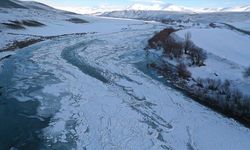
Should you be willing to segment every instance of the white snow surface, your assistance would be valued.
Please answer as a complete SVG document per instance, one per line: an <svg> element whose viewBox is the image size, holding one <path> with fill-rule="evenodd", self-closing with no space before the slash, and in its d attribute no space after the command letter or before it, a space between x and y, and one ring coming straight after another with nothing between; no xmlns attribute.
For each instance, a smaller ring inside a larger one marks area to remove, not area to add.
<svg viewBox="0 0 250 150"><path fill-rule="evenodd" d="M184 38L184 36L187 32L191 32L192 36L192 41L198 46L204 49L208 53L208 57L205 63L207 66L199 67L189 67L189 69L192 73L192 77L197 78L210 78L215 79L230 80L234 86L245 94L249 96L249 92L250 84L249 79L243 78L243 73L246 68L250 66L250 43L249 45L250 37L250 29L249 22L250 12L241 12L237 13L233 12L199 13L195 14L189 13L165 11L139 10L127 10L125 11L120 11L108 12L101 15L109 17L126 18L131 18L143 20L152 20L161 22L165 22L167 27L172 27L180 30L176 33L178 37ZM211 24L212 23L218 27L213 28Z"/></svg>
<svg viewBox="0 0 250 150"><path fill-rule="evenodd" d="M190 32L192 35L192 39L195 43L198 46L203 48L209 52L210 52L222 58L227 59L235 63L239 64L243 66L249 66L250 64L249 59L250 61L250 47L249 40L250 42L250 37L240 33L234 32L230 30L224 29L192 29L188 30L183 30L179 32L177 32L177 35L184 37L185 33Z"/></svg>
<svg viewBox="0 0 250 150"><path fill-rule="evenodd" d="M243 33L238 32L231 30L225 29L221 29L217 28L215 29L209 28L211 29L191 29L181 30L175 33L180 37L183 38L187 32L190 32L192 36L192 41L198 46L204 49L208 53L208 57L205 63L207 65L200 67L191 67L189 68L192 73L192 76L196 78L200 77L201 78L210 78L226 80L230 80L236 88L243 92L244 94L249 95L250 81L242 76L245 68L250 66L250 46L249 42L250 40L250 36Z"/></svg>
<svg viewBox="0 0 250 150"><path fill-rule="evenodd" d="M216 150L247 150L250 146L250 130L231 119L225 117L195 102L178 91L142 72L136 65L148 60L144 50L147 41L155 32L164 29L165 25L154 22L84 16L76 16L91 22L84 24L74 24L65 21L70 15L43 13L33 10L16 10L6 9L7 13L1 13L1 21L20 18L28 18L37 19L48 26L36 28L29 28L25 30L13 30L1 28L4 34L0 35L2 43L6 45L6 39L12 39L18 37L7 33L24 34L29 34L43 36L83 32L88 34L84 35L70 35L38 43L17 51L18 56L26 55L22 63L16 61L16 73L12 81L15 85L14 89L25 90L40 85L43 89L30 92L26 92L21 95L13 93L13 97L21 101L36 100L41 102L37 116L53 116L48 127L44 129L41 137L45 138L44 146L48 149L55 149L59 146L77 150L92 149L129 149L133 150L140 149L150 149L154 150L167 149L181 150L185 149ZM250 55L246 50L248 38L225 30L202 30L198 32L192 30L194 42L205 47L212 43L199 43L198 33L205 33L201 38L205 40L217 33L229 36L236 36L244 47L238 52L242 55ZM247 61L245 57L241 61L236 55L233 60L240 65ZM212 49L206 48L221 57L220 50L215 51L219 46ZM224 57L231 60L233 55L225 54ZM233 54L239 51L231 49ZM223 37L217 36L217 40Z"/></svg>
<svg viewBox="0 0 250 150"><path fill-rule="evenodd" d="M105 5L103 5L95 7L73 6L55 6L56 8L73 12L83 14L95 14L114 11L134 10L139 11L137 10L152 11L162 11L175 12L190 13L194 14L195 13L206 13L225 12L249 12L250 10L250 5L246 5L229 7L214 7L195 8L182 6L173 4L157 3L151 2L153 3L142 3L138 2L128 6Z"/></svg>
<svg viewBox="0 0 250 150"><path fill-rule="evenodd" d="M249 24L250 12L224 12L204 13L191 13L179 12L169 11L149 10L125 10L123 11L115 11L102 13L101 16L111 17L120 18L125 18L136 19L147 20L162 21L167 20L180 21L203 24L208 24L213 22L216 23L225 23L232 24L233 26L234 23L243 24L245 28L249 26Z"/></svg>
<svg viewBox="0 0 250 150"><path fill-rule="evenodd" d="M193 13L199 13L224 12L249 12L250 10L250 5L246 5L229 7L224 7L218 8L220 7L214 8L210 7L204 8L195 8L182 6L178 5L161 3L144 4L142 3L135 3L127 8L127 10L149 10L166 11L178 12Z"/></svg>
<svg viewBox="0 0 250 150"><path fill-rule="evenodd" d="M130 28L124 31L122 25L120 31L114 32L110 28L109 33L101 34L94 34L76 38L63 38L59 42L43 43L40 49L34 52L32 59L45 71L52 71L54 77L60 80L60 83L44 86L43 94L53 95L60 98L61 105L58 112L54 116L49 126L44 130L44 134L51 149L58 144L68 145L73 143L73 149L163 149L171 148L174 149L186 149L190 148L197 149L243 149L249 146L249 142L250 130L243 127L231 119L227 119L216 113L194 102L177 91L168 87L146 75L136 68L134 62L140 62L144 57L143 45L148 36L152 35L155 30L159 30L156 24L146 24L143 22L124 21L123 24ZM86 63L101 71L104 77L108 78L110 83L104 83L96 78L84 73L77 67L71 64L60 56L63 51L76 52L74 56L76 60L81 60L82 64ZM106 20L111 24L117 20Z"/></svg>
<svg viewBox="0 0 250 150"><path fill-rule="evenodd" d="M250 20L243 20L245 21L237 22L229 22L228 24L232 25L240 29L241 29L245 30L250 31Z"/></svg>

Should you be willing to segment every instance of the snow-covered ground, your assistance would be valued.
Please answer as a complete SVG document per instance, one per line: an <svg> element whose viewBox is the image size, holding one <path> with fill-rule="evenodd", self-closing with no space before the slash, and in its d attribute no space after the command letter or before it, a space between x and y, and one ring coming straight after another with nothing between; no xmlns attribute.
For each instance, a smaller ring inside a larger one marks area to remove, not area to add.
<svg viewBox="0 0 250 150"><path fill-rule="evenodd" d="M250 5L246 5L230 7L213 7L215 8L205 7L195 8L182 6L173 4L159 3L158 1L154 1L148 2L139 1L129 6L106 5L102 5L93 7L73 6L57 6L55 5L56 8L69 11L78 13L83 14L98 14L106 12L116 11L131 10L139 10L156 11L175 12L180 12L193 14L198 13L227 12L249 12L250 10Z"/></svg>
<svg viewBox="0 0 250 150"><path fill-rule="evenodd" d="M245 94L249 95L249 91L250 85L249 79L243 78L243 73L246 68L250 66L250 43L249 45L250 37L249 22L250 12L243 12L235 13L231 12L227 13L209 13L193 14L181 12L177 13L162 11L142 11L134 10L132 11L119 11L109 12L102 14L105 16L121 18L132 18L146 20L164 21L165 19L170 20L166 22L167 27L172 27L180 30L175 34L184 39L185 34L189 31L192 35L192 41L198 46L204 49L208 54L208 58L205 62L206 66L200 67L190 67L189 70L191 71L194 78L207 78L220 79L224 80L227 79L232 81L232 84ZM218 27L211 27L211 23L212 23Z"/></svg>
<svg viewBox="0 0 250 150"><path fill-rule="evenodd" d="M216 22L220 23L224 22L225 23L241 23L246 22L243 24L245 24L249 23L250 13L250 12L236 12L238 13L232 12L226 12L206 13L197 13L177 12L168 11L152 10L122 10L124 11L120 11L106 12L100 15L102 15L103 16L121 18L139 19L144 20L149 20L162 21L166 20L181 21L187 21L193 23L208 24L212 22Z"/></svg>
<svg viewBox="0 0 250 150"><path fill-rule="evenodd" d="M250 36L246 36L246 35L229 30L225 29L190 29L186 30L182 30L176 33L181 37L184 38L185 34L189 31L192 35L192 39L195 43L198 46L203 48L209 52L214 54L222 58L222 59L226 59L243 66L249 66L250 64L249 60L250 58L250 46L249 42L250 40Z"/></svg>
<svg viewBox="0 0 250 150"><path fill-rule="evenodd" d="M84 35L69 35L41 42L16 51L11 57L0 62L2 66L0 73L0 83L2 95L0 95L1 101L14 100L20 105L34 102L40 102L37 107L32 106L24 107L25 111L16 115L24 117L18 124L5 122L6 126L0 126L0 140L11 138L12 133L3 138L2 133L13 129L7 128L13 125L17 127L29 119L37 118L42 122L50 117L48 125L39 132L27 129L28 133L39 134L40 141L38 149L75 149L79 150L92 149L156 149L168 149L181 150L185 149L216 150L233 150L237 149L246 150L250 147L250 130L231 119L225 117L195 102L178 91L142 72L138 65L148 60L144 50L148 40L154 33L163 29L166 25L159 23L125 19L118 19L84 16L76 16L90 22L85 24L73 24L63 21L72 15L53 16L47 20L39 15L31 19L39 19L48 26L18 30L1 29L7 38L12 36L7 33L28 34L44 36L71 33L88 33ZM32 136L28 136L27 139L19 139L13 143L0 141L0 149L22 148L32 142ZM1 118L5 120L16 106L6 101L6 105L0 105L1 108L6 108L4 112L0 111ZM34 116L28 115L31 108L37 109ZM236 35L245 40L244 36ZM17 15L21 13L10 12ZM196 39L195 33L192 38ZM236 33L227 33L231 35ZM28 18L33 17L31 14Z"/></svg>
<svg viewBox="0 0 250 150"><path fill-rule="evenodd" d="M8 9L0 8L3 11L0 11L0 28L1 32L0 39L1 37L0 44L0 48L2 48L12 41L17 40L21 40L29 37L40 36L50 36L63 34L76 33L80 33L85 32L81 30L83 28L82 24L75 24L65 20L75 17L61 13L59 13L52 11L41 10L31 9ZM25 20L33 20L38 21L44 24L45 24L45 26L37 27L27 27L24 29L10 29L8 28L4 25L1 23L9 23L9 21L16 21L16 20L20 21ZM22 35L25 34L27 35Z"/></svg>
<svg viewBox="0 0 250 150"><path fill-rule="evenodd" d="M250 40L250 36L243 33L238 32L226 29L189 29L185 30L182 30L175 33L180 37L183 38L188 31L192 34L192 40L195 44L203 49L208 52L208 58L205 62L206 66L200 67L191 67L190 69L192 73L193 77L198 78L198 77L203 78L212 78L226 80L226 79L231 80L234 85L238 88L245 94L249 95L250 81L243 77L243 73L246 67L250 67L250 46L249 42Z"/></svg>
<svg viewBox="0 0 250 150"><path fill-rule="evenodd" d="M246 21L236 22L229 22L229 24L234 26L240 29L241 29L245 30L250 31L250 20L244 20Z"/></svg>

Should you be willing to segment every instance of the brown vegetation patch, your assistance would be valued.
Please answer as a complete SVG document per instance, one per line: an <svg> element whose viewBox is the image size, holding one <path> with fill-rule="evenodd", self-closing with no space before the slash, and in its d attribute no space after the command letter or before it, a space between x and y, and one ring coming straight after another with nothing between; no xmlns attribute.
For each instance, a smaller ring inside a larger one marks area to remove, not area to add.
<svg viewBox="0 0 250 150"><path fill-rule="evenodd" d="M65 20L67 21L78 24L87 23L88 23L88 21L78 18L72 18Z"/></svg>

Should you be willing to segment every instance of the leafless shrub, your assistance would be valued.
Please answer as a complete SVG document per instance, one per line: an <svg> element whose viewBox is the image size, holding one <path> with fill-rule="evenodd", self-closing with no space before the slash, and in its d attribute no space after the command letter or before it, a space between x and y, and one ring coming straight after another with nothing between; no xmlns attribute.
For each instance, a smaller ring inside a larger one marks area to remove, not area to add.
<svg viewBox="0 0 250 150"><path fill-rule="evenodd" d="M202 66L203 66L205 61L207 57L207 55L205 51L201 48L197 47L192 47L189 52L190 57L192 61L193 65Z"/></svg>
<svg viewBox="0 0 250 150"><path fill-rule="evenodd" d="M175 39L170 36L165 40L163 47L165 53L169 56L171 57L169 58L180 58L183 54L183 44L181 42L177 42Z"/></svg>
<svg viewBox="0 0 250 150"><path fill-rule="evenodd" d="M161 48L164 44L165 45L166 40L167 40L172 33L176 31L175 29L171 28L167 28L163 30L158 33L155 34L152 38L148 40L148 44L149 48L153 48L155 49L159 47L160 46Z"/></svg>
<svg viewBox="0 0 250 150"><path fill-rule="evenodd" d="M249 78L250 76L250 66L244 70L243 75L245 78Z"/></svg>
<svg viewBox="0 0 250 150"><path fill-rule="evenodd" d="M206 81L207 81L207 88L210 90L214 91L218 90L221 86L221 80L217 80L208 78Z"/></svg>
<svg viewBox="0 0 250 150"><path fill-rule="evenodd" d="M204 87L203 82L204 81L200 78L199 77L196 81L198 87L203 88Z"/></svg>
<svg viewBox="0 0 250 150"><path fill-rule="evenodd" d="M19 20L21 21L17 20L8 20L10 21L6 23L2 23L2 24L11 29L25 29L25 26L36 27L44 26L44 24L40 22L33 20Z"/></svg>
<svg viewBox="0 0 250 150"><path fill-rule="evenodd" d="M184 53L187 54L189 53L190 49L194 47L195 46L193 42L191 40L191 34L192 33L188 32L185 34L184 45Z"/></svg>
<svg viewBox="0 0 250 150"><path fill-rule="evenodd" d="M72 18L65 20L67 21L78 24L84 23L88 23L88 21L78 18Z"/></svg>
<svg viewBox="0 0 250 150"><path fill-rule="evenodd" d="M184 63L180 63L177 67L177 70L178 76L184 79L187 79L191 77L191 72L187 70L187 68L185 64Z"/></svg>
<svg viewBox="0 0 250 150"><path fill-rule="evenodd" d="M38 27L46 25L42 23L34 20L23 20L22 23L23 25L33 27Z"/></svg>
<svg viewBox="0 0 250 150"><path fill-rule="evenodd" d="M13 41L15 42L8 44L10 45L6 45L8 46L2 50L0 50L0 52L3 51L9 51L14 50L18 48L23 48L36 43L39 42L43 41L45 39L39 38L37 39L27 39L20 41Z"/></svg>
<svg viewBox="0 0 250 150"><path fill-rule="evenodd" d="M193 90L195 95L201 97L199 98L205 99L206 103L208 103L214 106L216 106L223 110L223 111L227 113L232 114L238 117L242 117L242 116L250 118L250 97L245 96L238 90L231 86L230 81L228 80L223 81L225 82L221 82L221 80L209 79L204 79L198 78L196 81L196 87L195 87L191 89Z"/></svg>
<svg viewBox="0 0 250 150"><path fill-rule="evenodd" d="M180 41L178 41L173 37L172 33L176 31L175 29L171 28L167 28L158 33L155 34L155 36L148 40L148 48L155 48L153 49L163 48L166 55L172 59L175 58L179 59L180 58L184 55L182 54L186 54L191 57L190 58L192 62L193 65L202 66L203 66L207 56L206 52L202 49L196 46L195 45L191 40L191 34L190 32L186 33L184 42Z"/></svg>
<svg viewBox="0 0 250 150"><path fill-rule="evenodd" d="M229 80L225 80L224 82L219 89L219 94L226 95L228 93L230 93L230 87L231 85Z"/></svg>
<svg viewBox="0 0 250 150"><path fill-rule="evenodd" d="M22 25L18 23L19 24L13 23L1 23L4 25L8 28L13 29L24 29L26 28Z"/></svg>
<svg viewBox="0 0 250 150"><path fill-rule="evenodd" d="M214 23L210 23L209 26L213 28L216 28L218 26Z"/></svg>

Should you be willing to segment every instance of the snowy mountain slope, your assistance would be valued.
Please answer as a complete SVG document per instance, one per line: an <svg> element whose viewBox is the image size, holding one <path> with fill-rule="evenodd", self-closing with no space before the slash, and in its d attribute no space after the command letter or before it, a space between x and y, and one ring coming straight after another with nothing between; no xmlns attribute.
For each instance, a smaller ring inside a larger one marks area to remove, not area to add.
<svg viewBox="0 0 250 150"><path fill-rule="evenodd" d="M226 13L226 14L245 13L249 13L250 11L250 5L240 6L221 8L190 8L182 6L179 6L171 4L154 4L148 5L137 3L136 3L122 10L112 10L112 9L103 13L102 15L107 16L113 17L128 18L137 18L135 19L142 18L144 19L149 18L153 19L159 18L163 18L161 19L167 18L169 14L183 14L192 16L193 15L199 15L204 16L202 15L207 15L207 13L211 13L211 17L214 14L220 14L222 15ZM170 16L173 17L175 16Z"/></svg>
<svg viewBox="0 0 250 150"><path fill-rule="evenodd" d="M8 0L1 0L0 3L0 8L26 8L24 6L20 5L17 3L16 2L18 1Z"/></svg>
<svg viewBox="0 0 250 150"><path fill-rule="evenodd" d="M102 13L116 11L157 11L185 13L189 14L212 13L232 12L250 12L250 5L238 6L233 7L217 8L194 8L182 6L171 4L166 4L156 3L148 4L140 3L136 3L128 6L103 5L95 7L72 6L60 6L56 8L60 9L65 10L77 13L84 14L98 14L98 15Z"/></svg>
<svg viewBox="0 0 250 150"><path fill-rule="evenodd" d="M149 10L153 11L151 10L160 11L166 11L181 12L191 12L189 13L193 12L192 10L188 8L183 6L179 6L170 4L164 4L166 5L160 4L147 5L141 4L133 4L133 5L128 7L127 10Z"/></svg>
<svg viewBox="0 0 250 150"><path fill-rule="evenodd" d="M55 8L62 10L68 11L70 12L74 12L78 14L84 14L97 15L101 14L105 12L116 11L124 10L125 8L121 6L116 6L103 5L96 7L92 7L76 6L56 6Z"/></svg>
<svg viewBox="0 0 250 150"><path fill-rule="evenodd" d="M141 10L148 11L146 10L163 11L181 12L186 13L201 13L218 12L249 12L250 10L250 5L238 6L233 7L217 8L192 8L181 6L170 4L154 4L148 5L137 3L138 4L134 4L128 7L127 10Z"/></svg>
<svg viewBox="0 0 250 150"><path fill-rule="evenodd" d="M38 9L50 11L55 11L57 10L49 6L38 2L30 1L22 1L14 0L16 1L13 0L13 2L16 2L15 3L20 5L26 8L33 9Z"/></svg>
<svg viewBox="0 0 250 150"><path fill-rule="evenodd" d="M35 2L19 1L15 1L19 6L23 6L26 9L20 8L0 8L0 29L1 33L0 48L6 47L6 45L14 41L29 38L29 37L34 38L38 36L54 36L62 34L80 33L82 28L83 23L73 23L68 20L75 18L80 19L84 22L84 17L78 18L79 16L60 10L55 9L40 3ZM37 22L38 26L26 23L28 22ZM23 24L24 21L26 24ZM22 34L26 34L25 36Z"/></svg>
<svg viewBox="0 0 250 150"><path fill-rule="evenodd" d="M186 18L187 16L186 17L185 13L177 12L172 12L160 11L156 11L148 10L150 11L138 10L126 10L124 11L120 11L106 12L101 14L100 16L110 17L119 18L139 19L144 20L160 21L162 20L171 18L172 19L178 19L178 17L182 17Z"/></svg>
<svg viewBox="0 0 250 150"><path fill-rule="evenodd" d="M1 0L0 5L1 8L19 8L34 9L42 9L52 11L53 9L53 8L41 3L32 1L27 1L11 0Z"/></svg>
<svg viewBox="0 0 250 150"><path fill-rule="evenodd" d="M226 8L222 8L218 11L225 12L249 12L250 10L250 5L244 5L246 6L242 6L230 7Z"/></svg>
<svg viewBox="0 0 250 150"><path fill-rule="evenodd" d="M155 11L135 10L126 10L124 11L119 11L107 12L100 15L103 16L121 18L142 19L143 20L153 20L157 21L168 20L183 20L181 21L189 20L193 22L203 23L220 22L240 22L249 20L250 14L250 12L242 12L236 13L232 12L216 13L190 13L181 12L161 11Z"/></svg>
<svg viewBox="0 0 250 150"><path fill-rule="evenodd" d="M42 3L37 2L33 1L27 1L11 0L1 0L0 4L0 8L12 8L31 9L35 10L38 9L51 12L53 11L56 12L61 12L63 13L67 12L62 10L56 9L54 8L49 6Z"/></svg>

